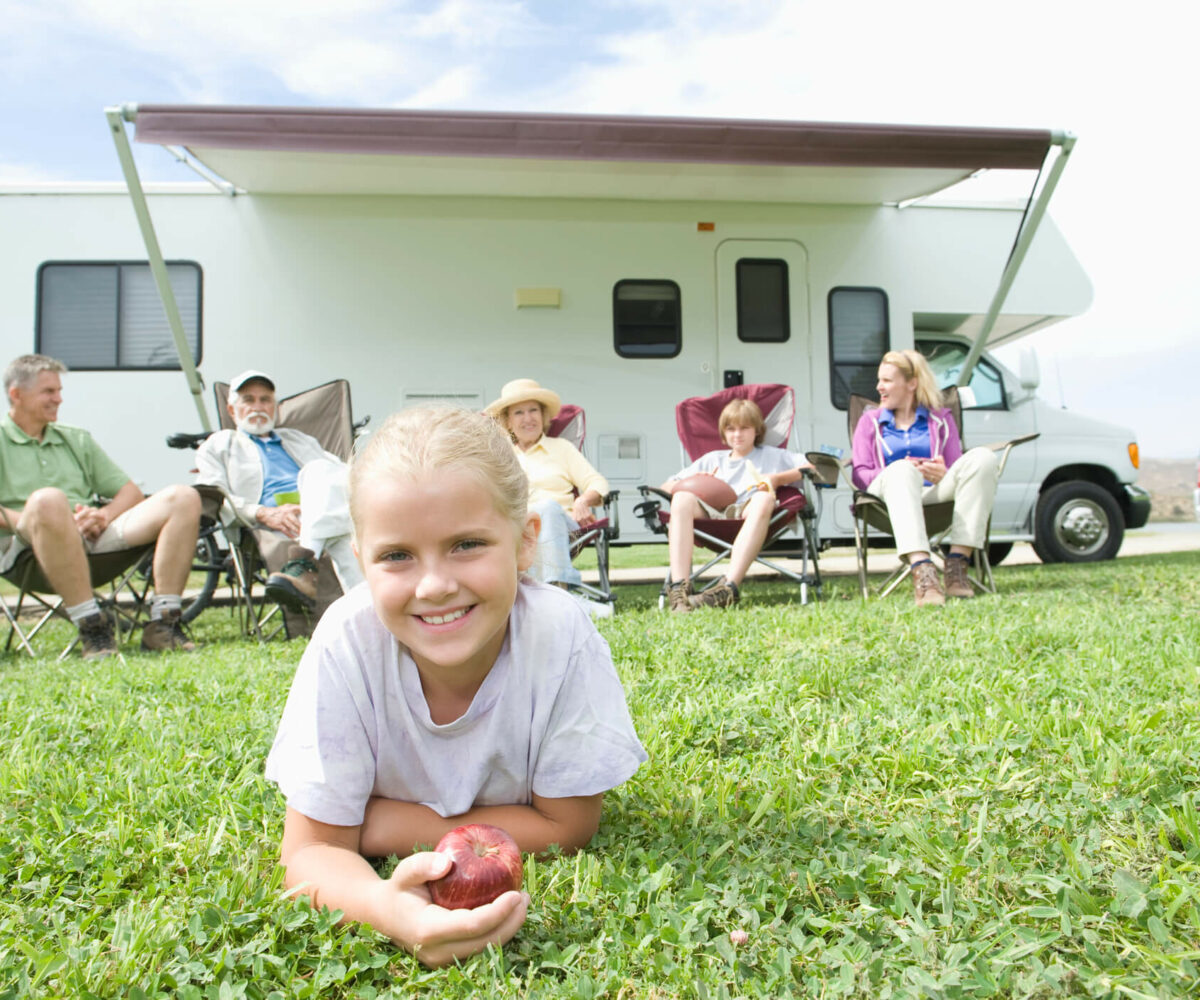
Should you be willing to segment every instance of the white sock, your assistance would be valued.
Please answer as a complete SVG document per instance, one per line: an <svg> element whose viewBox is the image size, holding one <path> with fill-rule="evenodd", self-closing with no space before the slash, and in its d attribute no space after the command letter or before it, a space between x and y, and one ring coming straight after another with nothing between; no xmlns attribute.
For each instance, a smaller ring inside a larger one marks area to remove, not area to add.
<svg viewBox="0 0 1200 1000"><path fill-rule="evenodd" d="M157 595L152 599L150 617L151 621L161 619L164 613L170 611L180 611L182 602L180 595Z"/></svg>
<svg viewBox="0 0 1200 1000"><path fill-rule="evenodd" d="M93 598L74 606L68 607L65 610L73 624L77 625L83 620L89 617L100 614L100 610L96 600Z"/></svg>

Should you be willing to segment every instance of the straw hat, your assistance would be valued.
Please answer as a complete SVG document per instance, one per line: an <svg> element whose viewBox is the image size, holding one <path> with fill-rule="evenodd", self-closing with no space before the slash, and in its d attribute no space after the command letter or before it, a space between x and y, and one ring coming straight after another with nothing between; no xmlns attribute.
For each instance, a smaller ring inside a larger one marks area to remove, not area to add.
<svg viewBox="0 0 1200 1000"><path fill-rule="evenodd" d="M501 421L504 413L508 408L518 403L531 400L541 404L547 421L557 415L561 408L561 400L557 393L540 386L537 381L527 378L518 378L504 385L500 397L486 407L485 412L495 420Z"/></svg>

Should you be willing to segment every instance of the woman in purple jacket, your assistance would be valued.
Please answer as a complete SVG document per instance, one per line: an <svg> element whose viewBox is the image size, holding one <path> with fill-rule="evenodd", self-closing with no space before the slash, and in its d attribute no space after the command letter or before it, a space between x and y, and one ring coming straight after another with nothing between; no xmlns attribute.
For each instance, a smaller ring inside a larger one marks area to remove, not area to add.
<svg viewBox="0 0 1200 1000"><path fill-rule="evenodd" d="M966 571L973 551L986 543L986 530L995 496L999 465L995 452L987 448L961 449L959 431L950 410L943 406L937 382L923 355L912 349L887 352L879 365L877 387L881 405L864 413L857 424L852 441L852 477L856 486L882 499L887 505L899 554L912 566L916 604L944 604L946 595L967 598L974 594ZM930 556L931 548L925 528L922 504L954 500L953 520L949 535L950 551L945 561L945 590Z"/></svg>

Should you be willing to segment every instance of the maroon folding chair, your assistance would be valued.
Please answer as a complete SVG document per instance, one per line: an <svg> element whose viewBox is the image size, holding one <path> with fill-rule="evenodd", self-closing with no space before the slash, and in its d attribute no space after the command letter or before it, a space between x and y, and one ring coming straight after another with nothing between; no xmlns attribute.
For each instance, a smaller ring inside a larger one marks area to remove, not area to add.
<svg viewBox="0 0 1200 1000"><path fill-rule="evenodd" d="M728 447L720 436L719 417L725 406L734 399L751 399L761 408L766 426L764 444L786 448L790 441L796 412L794 389L781 384L750 384L727 388L709 396L687 398L676 406L677 433L688 461L693 461L711 451ZM800 585L801 603L807 603L810 586L819 594L821 584L818 561L819 543L817 532L818 508L811 485L811 475L807 472L796 484L778 488L775 507L762 549L755 561ZM729 557L735 539L744 522L740 519L697 518L694 525L694 543L714 553L712 558L692 572L693 589L708 570ZM670 495L656 487L640 486L644 500L634 509L655 534L667 534L670 518ZM801 558L799 573L766 556L768 548L773 558ZM797 539L790 543L782 537L790 529L796 529ZM659 601L665 598L666 580Z"/></svg>
<svg viewBox="0 0 1200 1000"><path fill-rule="evenodd" d="M571 555L573 560L584 548L595 547L600 585L594 586L586 583L572 584L567 589L581 593L593 599L615 603L609 577L609 544L619 537L619 510L616 503L620 491L613 490L602 498L603 517L571 534ZM582 408L572 404L564 404L557 415L553 418L547 431L547 436L564 438L582 452L586 434L586 416Z"/></svg>

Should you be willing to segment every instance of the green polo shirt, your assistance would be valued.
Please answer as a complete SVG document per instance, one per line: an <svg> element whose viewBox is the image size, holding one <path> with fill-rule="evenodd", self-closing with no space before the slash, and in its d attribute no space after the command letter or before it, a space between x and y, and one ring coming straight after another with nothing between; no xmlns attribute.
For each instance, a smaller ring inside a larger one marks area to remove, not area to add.
<svg viewBox="0 0 1200 1000"><path fill-rule="evenodd" d="M0 420L0 505L12 509L22 510L28 497L37 489L49 486L57 487L65 492L71 504L92 504L94 496L111 497L130 479L98 445L87 430L56 423L47 425L41 442L22 431L6 413Z"/></svg>

